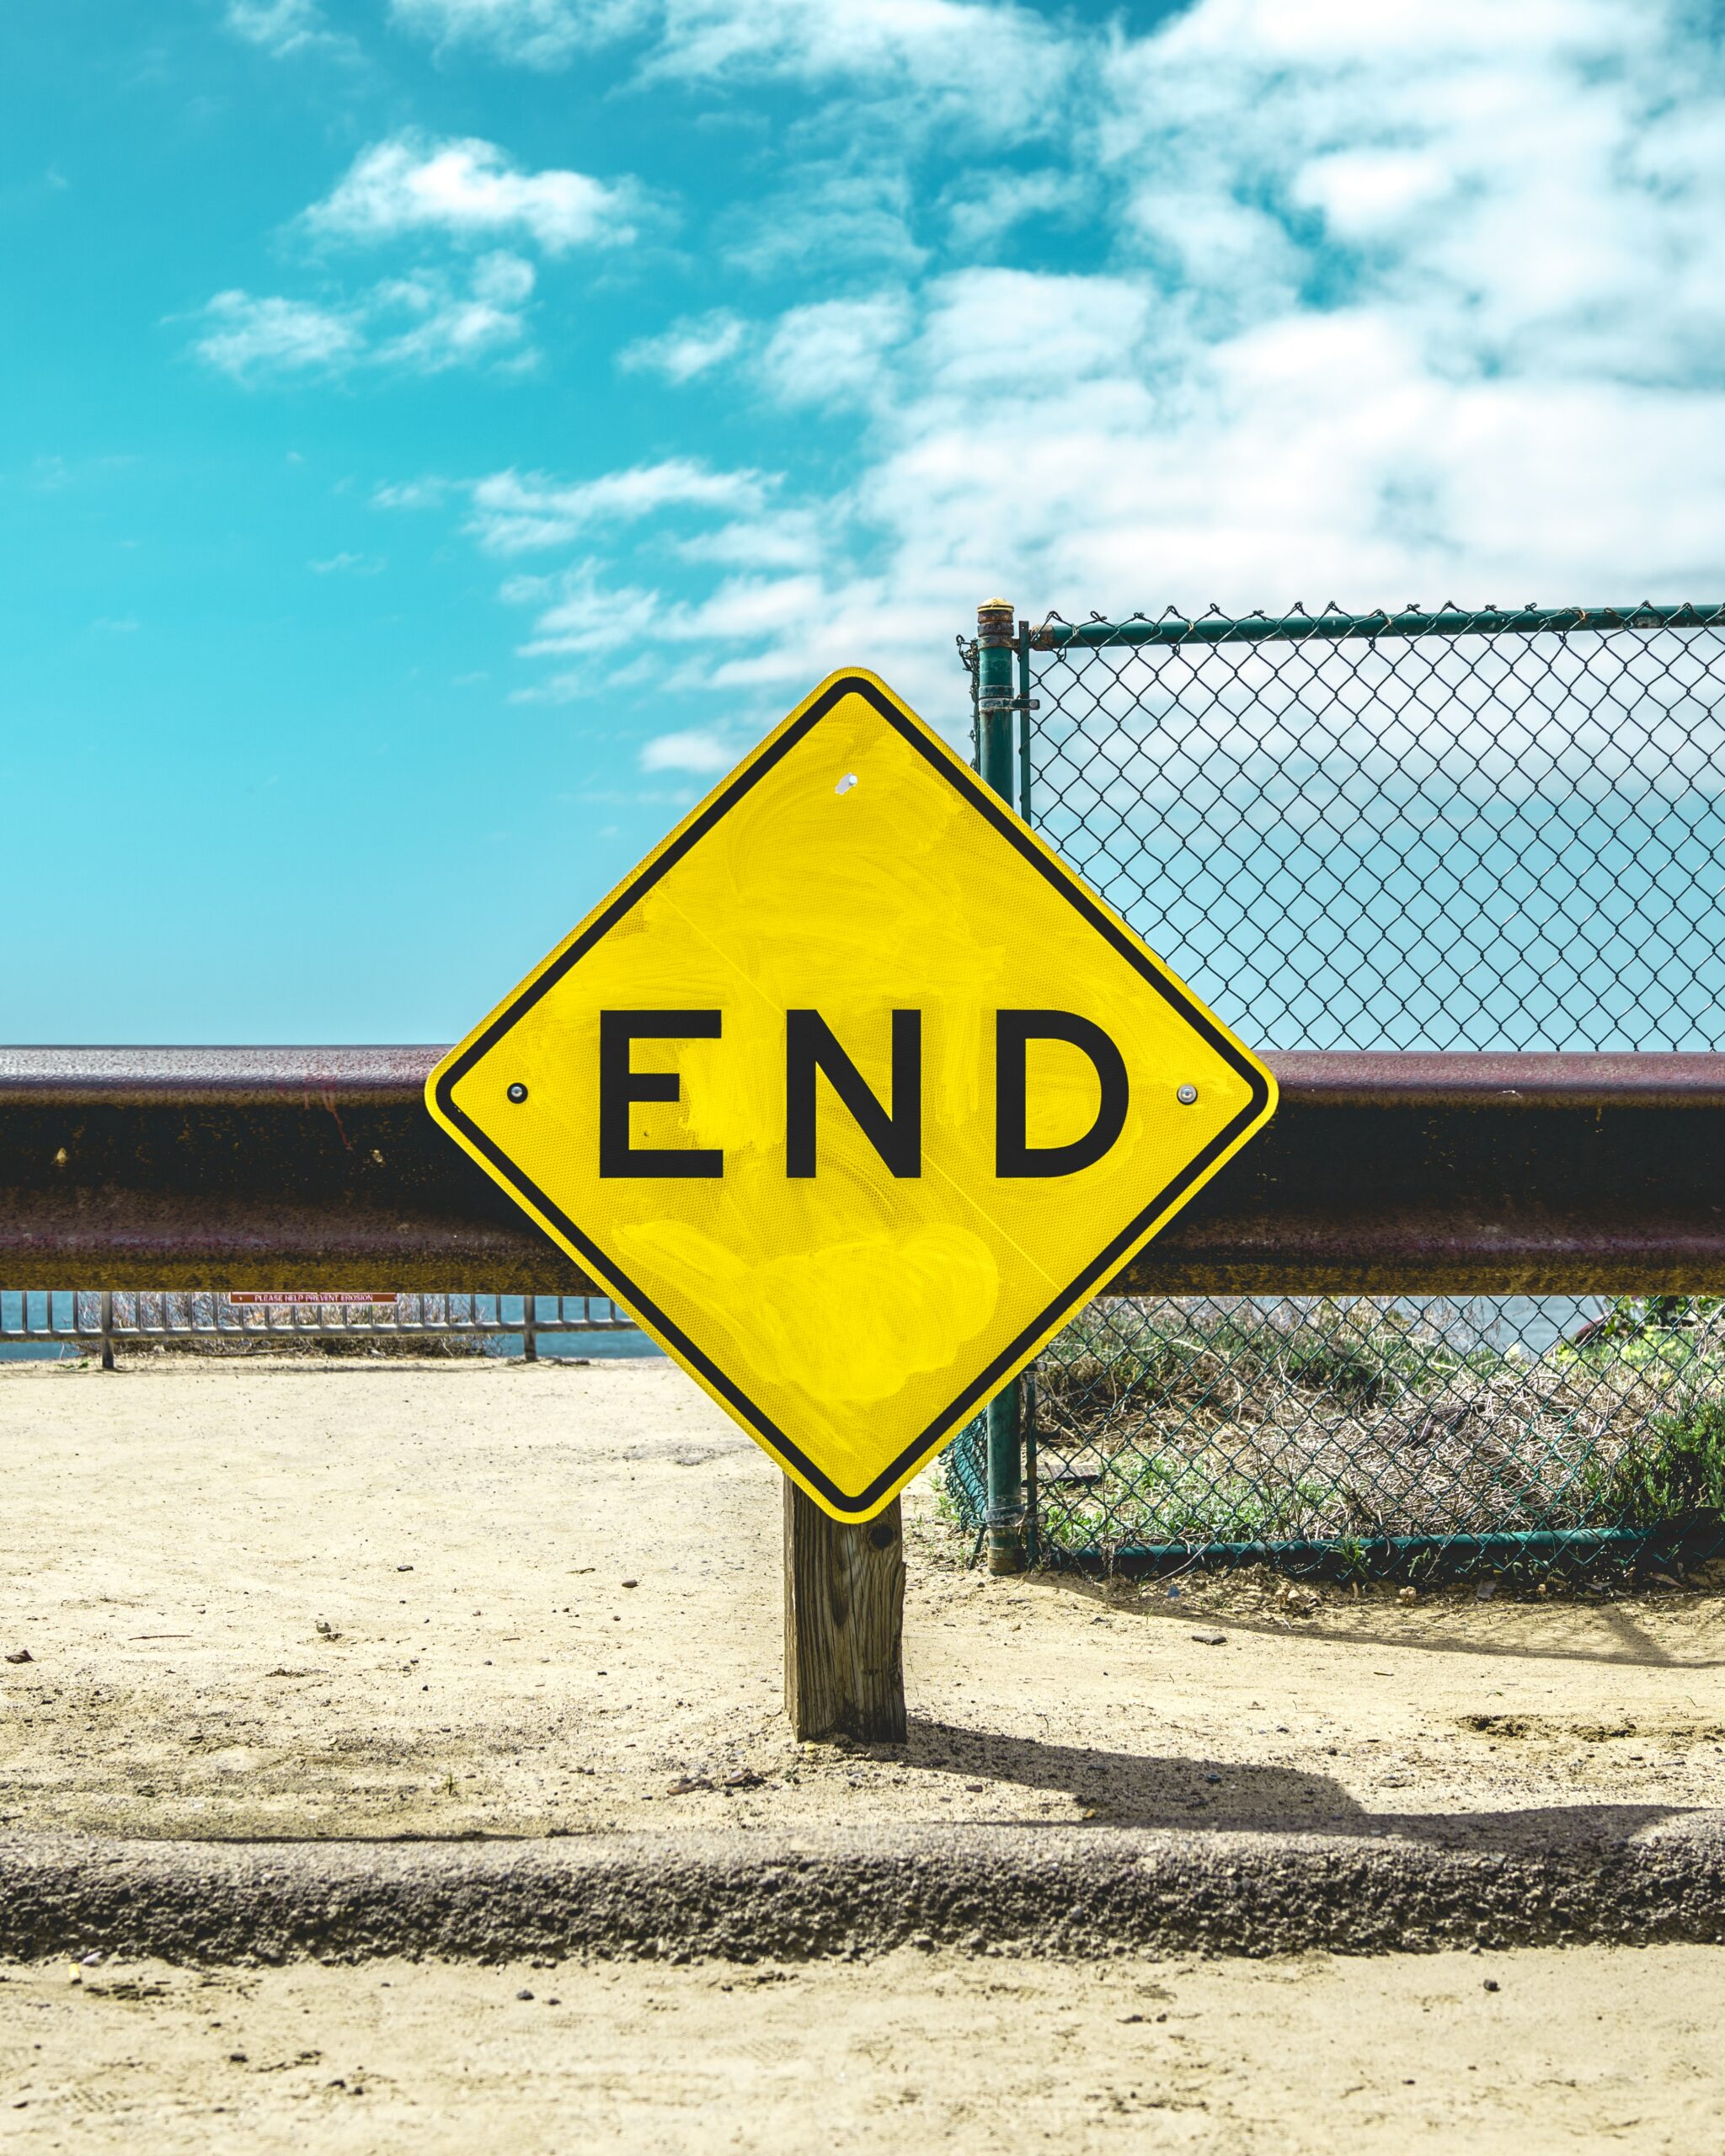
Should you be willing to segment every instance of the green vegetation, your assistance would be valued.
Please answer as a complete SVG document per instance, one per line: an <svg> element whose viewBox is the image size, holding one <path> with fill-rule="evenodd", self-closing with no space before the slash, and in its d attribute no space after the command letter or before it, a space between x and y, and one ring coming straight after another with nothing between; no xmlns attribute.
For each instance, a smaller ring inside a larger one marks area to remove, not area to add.
<svg viewBox="0 0 1725 2156"><path fill-rule="evenodd" d="M1267 1481L1210 1465L1172 1449L1143 1456L1123 1449L1082 1496L1061 1504L1069 1530L1088 1518L1112 1529L1114 1539L1124 1543L1185 1545L1270 1541L1298 1538L1306 1516L1330 1502L1336 1494L1322 1484L1295 1484L1280 1490Z"/></svg>
<svg viewBox="0 0 1725 2156"><path fill-rule="evenodd" d="M1725 1517L1725 1401L1716 1399L1693 1401L1674 1412L1653 1417L1642 1432L1598 1478L1600 1504L1627 1526L1641 1529Z"/></svg>
<svg viewBox="0 0 1725 2156"><path fill-rule="evenodd" d="M1341 1558L1377 1539L1654 1527L1725 1513L1725 1307L1718 1299L1632 1298L1538 1354L1518 1344L1483 1344L1473 1315L1451 1304L1305 1299L1263 1302L1108 1298L1092 1305L1042 1357L1035 1374L1039 1533L1047 1548L1322 1541Z"/></svg>

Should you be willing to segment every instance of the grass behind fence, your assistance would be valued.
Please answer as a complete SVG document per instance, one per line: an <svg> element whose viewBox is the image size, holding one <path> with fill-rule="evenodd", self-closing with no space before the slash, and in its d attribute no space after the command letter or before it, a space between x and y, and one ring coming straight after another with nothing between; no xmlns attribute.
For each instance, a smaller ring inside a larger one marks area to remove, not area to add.
<svg viewBox="0 0 1725 2156"><path fill-rule="evenodd" d="M1034 1458L1032 1537L1042 1561L1108 1563L1159 1551L1170 1561L1237 1561L1253 1553L1295 1570L1397 1571L1415 1556L1428 1576L1538 1553L1539 1563L1636 1560L1635 1538L1653 1537L1666 1563L1679 1543L1710 1553L1725 1537L1725 1315L1716 1303L1666 1297L1627 1301L1539 1348L1498 1322L1482 1335L1478 1306L1370 1299L1262 1302L1103 1298L1081 1315L1040 1358L1025 1403ZM947 1477L957 1518L980 1524L980 1489L973 1437L959 1439Z"/></svg>

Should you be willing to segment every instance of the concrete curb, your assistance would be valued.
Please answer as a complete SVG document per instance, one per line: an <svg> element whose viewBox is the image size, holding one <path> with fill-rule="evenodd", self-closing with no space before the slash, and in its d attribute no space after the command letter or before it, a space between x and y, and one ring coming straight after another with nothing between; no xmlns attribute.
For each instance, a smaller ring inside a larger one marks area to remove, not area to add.
<svg viewBox="0 0 1725 2156"><path fill-rule="evenodd" d="M0 1956L28 1960L100 1951L190 1963L254 1964L396 1955L491 1961L537 1956L684 1959L856 1956L903 1945L1094 1956L1127 1951L1266 1954L1311 1949L1355 1952L1599 1941L1725 1941L1725 1812L1598 1828L1583 1815L1548 1815L1540 1822L1411 1821L1396 1834L1294 1833L1082 1828L920 1829L809 1838L763 1834L618 1835L517 1843L155 1843L41 1837L0 1838Z"/></svg>

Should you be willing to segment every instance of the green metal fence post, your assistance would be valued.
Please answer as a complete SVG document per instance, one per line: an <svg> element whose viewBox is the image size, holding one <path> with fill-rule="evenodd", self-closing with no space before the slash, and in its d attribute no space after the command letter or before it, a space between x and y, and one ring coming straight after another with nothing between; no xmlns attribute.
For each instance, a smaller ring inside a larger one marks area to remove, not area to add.
<svg viewBox="0 0 1725 2156"><path fill-rule="evenodd" d="M1032 696L1032 653L1029 622L1022 620L1018 622L1016 650L1017 670L1018 764L1017 809L1026 823L1033 821L1033 714L1039 706Z"/></svg>
<svg viewBox="0 0 1725 2156"><path fill-rule="evenodd" d="M979 769L984 782L1011 805L1015 792L1014 659L1017 640L1013 606L996 599L977 608L975 686ZM1010 1574L1023 1568L1023 1488L1019 1421L1019 1388L1016 1382L1001 1390L987 1408L987 1540L989 1571L993 1574Z"/></svg>

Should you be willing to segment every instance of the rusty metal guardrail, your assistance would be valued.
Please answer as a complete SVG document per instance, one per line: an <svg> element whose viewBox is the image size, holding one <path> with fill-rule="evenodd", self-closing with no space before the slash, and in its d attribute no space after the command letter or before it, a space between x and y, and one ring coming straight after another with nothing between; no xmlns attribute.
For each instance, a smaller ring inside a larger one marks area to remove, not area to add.
<svg viewBox="0 0 1725 2156"><path fill-rule="evenodd" d="M1697 1293L1725 1291L1725 1055L1290 1052L1272 1056L1283 1102L1268 1131L1202 1194L1116 1285L1162 1294L1418 1293L1493 1294ZM0 1049L0 1287L117 1289L390 1287L409 1292L600 1293L434 1128L421 1103L424 1077L441 1051L433 1048Z"/></svg>

